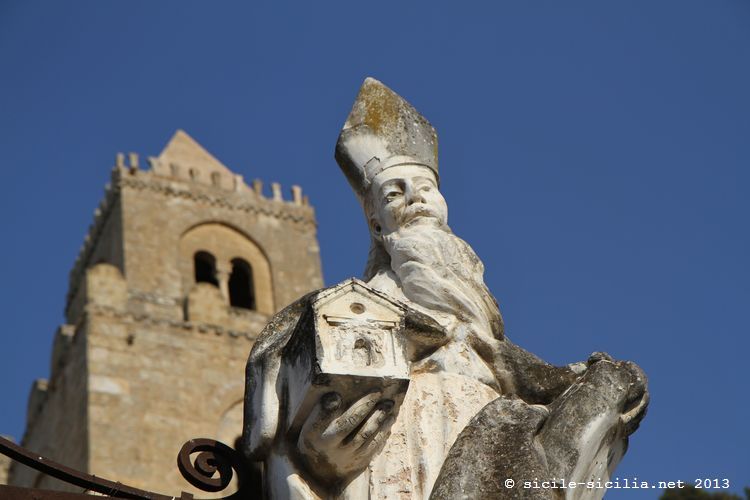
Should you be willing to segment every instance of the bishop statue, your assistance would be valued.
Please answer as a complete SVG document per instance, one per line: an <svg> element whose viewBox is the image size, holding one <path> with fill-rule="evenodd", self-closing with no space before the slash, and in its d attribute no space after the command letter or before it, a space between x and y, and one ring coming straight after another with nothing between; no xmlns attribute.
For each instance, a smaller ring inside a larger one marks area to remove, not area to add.
<svg viewBox="0 0 750 500"><path fill-rule="evenodd" d="M602 498L606 481L625 452L629 435L637 429L649 402L645 375L637 365L599 353L567 366L552 366L513 343L506 335L498 305L483 280L484 266L472 248L449 229L447 204L440 190L437 131L406 101L376 79L366 78L336 143L335 158L363 208L371 243L364 276L305 296L276 314L257 340L248 360L242 450L247 458L262 465L263 494L270 499L391 499ZM558 488L524 488L529 481L558 485L598 481L600 487Z"/></svg>

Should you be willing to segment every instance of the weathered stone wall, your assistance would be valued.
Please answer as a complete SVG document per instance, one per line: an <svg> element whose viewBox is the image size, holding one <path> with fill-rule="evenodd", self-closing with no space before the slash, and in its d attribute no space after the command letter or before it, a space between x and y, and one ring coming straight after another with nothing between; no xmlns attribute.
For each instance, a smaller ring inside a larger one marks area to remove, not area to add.
<svg viewBox="0 0 750 500"><path fill-rule="evenodd" d="M122 311L102 308L91 312L90 326L97 334L91 336L89 369L90 373L89 403L90 421L90 470L96 474L113 477L127 484L174 494L187 487L175 468L175 458L182 444L192 437L228 438L230 446L241 431L241 422L234 422L233 434L220 436L220 427L227 425L221 418L242 400L244 365L252 343L251 338L218 328L141 317ZM260 328L265 318L259 318L255 325Z"/></svg>
<svg viewBox="0 0 750 500"><path fill-rule="evenodd" d="M88 397L86 332L88 327L85 321L76 328L67 325L57 330L53 350L50 381L39 380L34 383L30 394L27 415L26 431L21 444L30 450L79 470L87 470L88 462L88 413L87 409ZM47 489L60 489L70 491L80 491L80 489L59 482L34 470L13 462L10 469L9 484Z"/></svg>
<svg viewBox="0 0 750 500"><path fill-rule="evenodd" d="M192 490L178 473L174 460L183 442L195 437L216 437L230 445L241 434L245 363L253 341L272 314L306 292L323 286L313 210L295 187L292 200L282 200L279 187L274 184L272 199L264 196L259 182L251 188L183 133L179 131L158 158L151 159L151 170L138 169L133 155L127 167L120 155L108 190L71 274L66 316L71 326L62 327L55 338L50 383L37 383L32 393L24 446L79 469L138 487L171 494ZM255 311L229 306L227 280L233 258L241 258L251 264L256 298ZM193 255L199 250L209 251L216 259L218 286L195 282ZM11 472L12 485L65 488L20 466Z"/></svg>

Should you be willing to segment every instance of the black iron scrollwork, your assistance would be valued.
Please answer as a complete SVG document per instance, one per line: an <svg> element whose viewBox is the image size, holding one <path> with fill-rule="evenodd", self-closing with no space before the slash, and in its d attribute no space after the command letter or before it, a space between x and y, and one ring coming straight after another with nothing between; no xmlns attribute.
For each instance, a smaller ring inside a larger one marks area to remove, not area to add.
<svg viewBox="0 0 750 500"><path fill-rule="evenodd" d="M250 471L245 460L237 451L222 443L211 439L200 438L190 440L184 444L178 455L177 462L178 468L185 479L196 488L209 492L216 492L226 489L229 485L233 476L233 470L237 474L238 486L238 491L224 499L251 498L249 490L252 486L250 479ZM191 455L198 454L191 463Z"/></svg>
<svg viewBox="0 0 750 500"><path fill-rule="evenodd" d="M31 452L7 439L0 437L0 452L18 462L64 482L80 487L85 491L97 492L109 497L139 500L171 500L174 498L127 486L121 483L112 481L69 468L40 455ZM43 494L39 493L36 497L43 498ZM43 490L34 490L38 492Z"/></svg>
<svg viewBox="0 0 750 500"><path fill-rule="evenodd" d="M249 500L261 497L259 474L253 464L246 462L239 452L216 440L202 438L191 440L184 444L178 455L177 462L178 468L185 479L195 488L208 492L218 492L227 488L236 473L238 490L220 500ZM50 476L80 487L85 491L97 492L111 498L124 498L138 500L172 500L179 498L184 500L193 499L193 494L184 492L178 497L168 496L135 488L69 468L30 451L0 436L0 454L6 455L12 459ZM18 491L34 492L33 498L48 499L58 498L61 493L38 490L14 488L0 485L8 495L12 493L20 498L27 498ZM197 453L195 459L191 462L191 456ZM75 494L64 494L70 496Z"/></svg>

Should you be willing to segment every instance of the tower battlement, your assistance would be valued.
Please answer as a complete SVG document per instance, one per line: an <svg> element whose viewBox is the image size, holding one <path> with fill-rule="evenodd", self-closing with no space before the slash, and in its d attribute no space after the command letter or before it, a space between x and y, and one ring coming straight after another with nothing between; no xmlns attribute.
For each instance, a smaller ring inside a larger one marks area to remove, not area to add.
<svg viewBox="0 0 750 500"><path fill-rule="evenodd" d="M289 190L289 198L284 198L281 183L275 182L270 183L270 193L265 193L263 180L255 179L249 186L242 176L231 171L182 130L178 130L158 157L148 157L147 168L142 167L137 153L117 153L111 175L111 180L105 187L104 196L94 212L93 220L85 236L69 276L69 288L65 305L68 312L84 278L85 270L98 262L111 260L97 255L97 248L103 232L118 204L123 190L148 191L164 198L189 200L207 208L216 207L277 219L314 231L316 226L314 210L300 186L292 185Z"/></svg>

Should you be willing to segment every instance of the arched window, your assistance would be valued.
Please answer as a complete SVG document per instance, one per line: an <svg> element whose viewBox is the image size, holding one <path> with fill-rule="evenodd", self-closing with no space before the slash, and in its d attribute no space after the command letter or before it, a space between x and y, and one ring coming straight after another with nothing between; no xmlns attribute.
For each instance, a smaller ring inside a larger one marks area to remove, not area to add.
<svg viewBox="0 0 750 500"><path fill-rule="evenodd" d="M218 287L218 282L216 274L216 258L211 254L204 251L199 251L194 254L194 263L195 279L196 283L206 282Z"/></svg>
<svg viewBox="0 0 750 500"><path fill-rule="evenodd" d="M228 284L230 300L230 306L252 310L256 310L255 293L253 279L252 269L248 262L240 258L236 258L231 261L232 265L232 269Z"/></svg>

